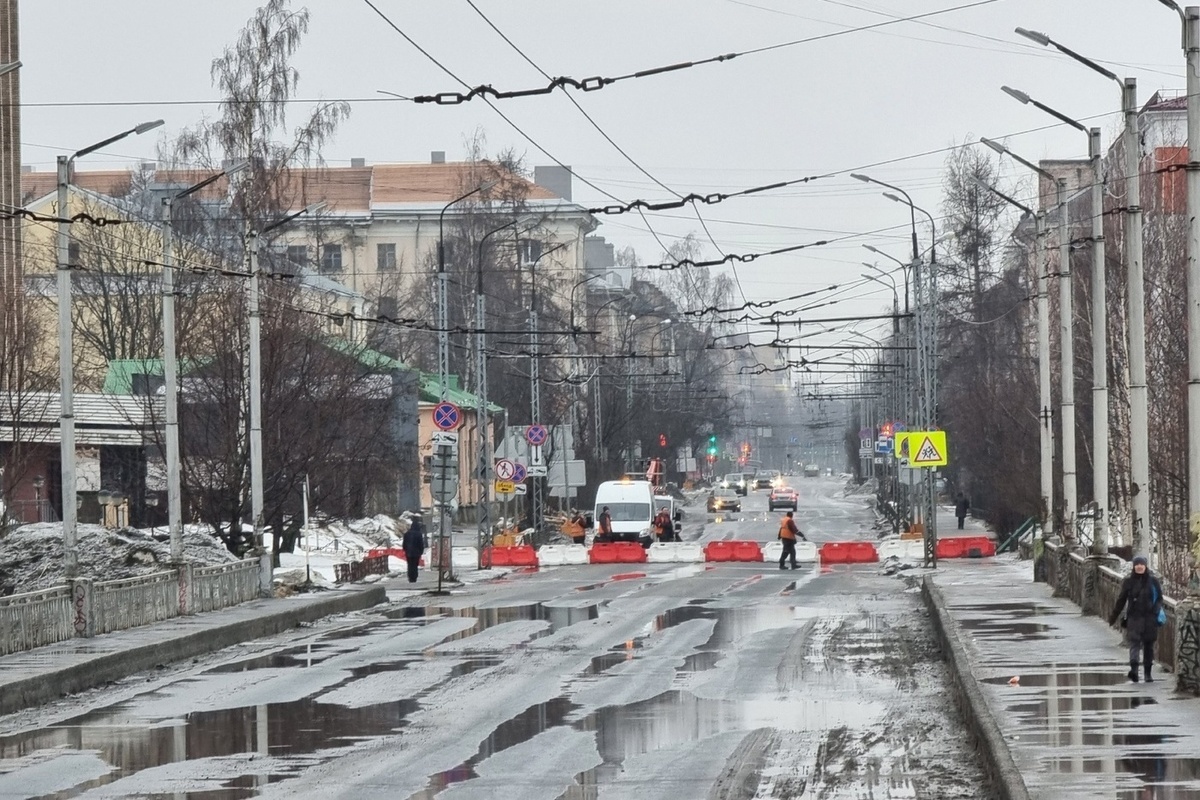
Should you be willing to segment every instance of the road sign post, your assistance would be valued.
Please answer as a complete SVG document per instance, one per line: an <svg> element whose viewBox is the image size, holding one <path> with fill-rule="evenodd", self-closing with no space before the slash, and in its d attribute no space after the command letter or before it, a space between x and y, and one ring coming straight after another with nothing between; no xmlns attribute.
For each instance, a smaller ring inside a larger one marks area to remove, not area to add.
<svg viewBox="0 0 1200 800"><path fill-rule="evenodd" d="M435 555L439 575L438 586L440 592L443 579L453 579L449 542L450 537L448 511L457 496L458 486L458 444L456 431L462 421L462 413L458 406L445 400L448 358L444 352L447 334L444 330L439 333L442 383L442 400L433 408L432 421L439 431L433 435L435 469L431 490L434 495L439 523L438 546ZM439 285L441 293L439 310L443 315L445 310L444 282Z"/></svg>

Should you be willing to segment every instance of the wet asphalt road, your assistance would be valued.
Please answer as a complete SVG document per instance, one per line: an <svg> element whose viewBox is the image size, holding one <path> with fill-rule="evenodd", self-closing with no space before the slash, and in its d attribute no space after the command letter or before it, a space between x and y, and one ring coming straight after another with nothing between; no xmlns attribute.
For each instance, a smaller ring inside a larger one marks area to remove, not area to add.
<svg viewBox="0 0 1200 800"><path fill-rule="evenodd" d="M780 571L774 564L569 566L510 576L442 598L397 595L389 609L330 622L273 642L235 649L164 676L138 676L115 687L0 723L0 797L203 797L488 798L513 795L532 798L983 798L983 776L947 692L948 675L937 653L918 596L902 578L881 576L872 566ZM800 526L814 541L872 537L865 499L843 497L839 480L796 478L801 494ZM746 514L720 519L705 515L702 503L686 509L684 539L774 539L779 514L767 514L765 491L746 498Z"/></svg>

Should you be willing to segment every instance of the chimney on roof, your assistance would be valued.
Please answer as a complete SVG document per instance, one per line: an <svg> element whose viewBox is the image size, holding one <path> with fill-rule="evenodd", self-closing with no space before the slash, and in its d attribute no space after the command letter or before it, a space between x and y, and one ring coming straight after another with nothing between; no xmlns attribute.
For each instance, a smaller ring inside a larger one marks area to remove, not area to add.
<svg viewBox="0 0 1200 800"><path fill-rule="evenodd" d="M556 165L550 166L536 166L534 172L534 182L564 200L572 201L572 174L570 168Z"/></svg>
<svg viewBox="0 0 1200 800"><path fill-rule="evenodd" d="M30 164L26 164L21 166L21 172L24 174L34 173L36 170L34 165Z"/></svg>
<svg viewBox="0 0 1200 800"><path fill-rule="evenodd" d="M430 164L442 164L446 163L446 156L445 151L431 151L431 157Z"/></svg>
<svg viewBox="0 0 1200 800"><path fill-rule="evenodd" d="M366 158L352 158L350 164L351 168L365 168L366 164Z"/></svg>

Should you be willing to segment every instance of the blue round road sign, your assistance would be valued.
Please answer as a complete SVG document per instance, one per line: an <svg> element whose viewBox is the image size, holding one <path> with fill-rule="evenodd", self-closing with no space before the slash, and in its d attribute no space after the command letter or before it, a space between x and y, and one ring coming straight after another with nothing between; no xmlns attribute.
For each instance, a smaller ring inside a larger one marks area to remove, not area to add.
<svg viewBox="0 0 1200 800"><path fill-rule="evenodd" d="M446 402L441 402L433 409L433 422L440 430L447 431L457 429L461 420L461 413L459 408L452 403Z"/></svg>
<svg viewBox="0 0 1200 800"><path fill-rule="evenodd" d="M547 429L543 426L539 424L529 426L526 430L526 437L528 442L534 446L540 446L545 443L548 435Z"/></svg>
<svg viewBox="0 0 1200 800"><path fill-rule="evenodd" d="M511 480L515 483L520 483L526 480L527 474L527 468L522 464L518 462L514 462L514 471Z"/></svg>

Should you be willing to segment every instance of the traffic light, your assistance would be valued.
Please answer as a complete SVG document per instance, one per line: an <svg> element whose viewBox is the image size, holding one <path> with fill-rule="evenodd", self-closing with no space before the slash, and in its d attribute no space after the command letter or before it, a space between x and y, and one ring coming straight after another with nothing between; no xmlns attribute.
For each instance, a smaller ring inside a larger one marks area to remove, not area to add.
<svg viewBox="0 0 1200 800"><path fill-rule="evenodd" d="M659 446L664 448L668 446L668 441L665 433L660 433L658 439Z"/></svg>
<svg viewBox="0 0 1200 800"><path fill-rule="evenodd" d="M711 457L715 457L718 452L717 436L715 434L708 437L707 454Z"/></svg>

